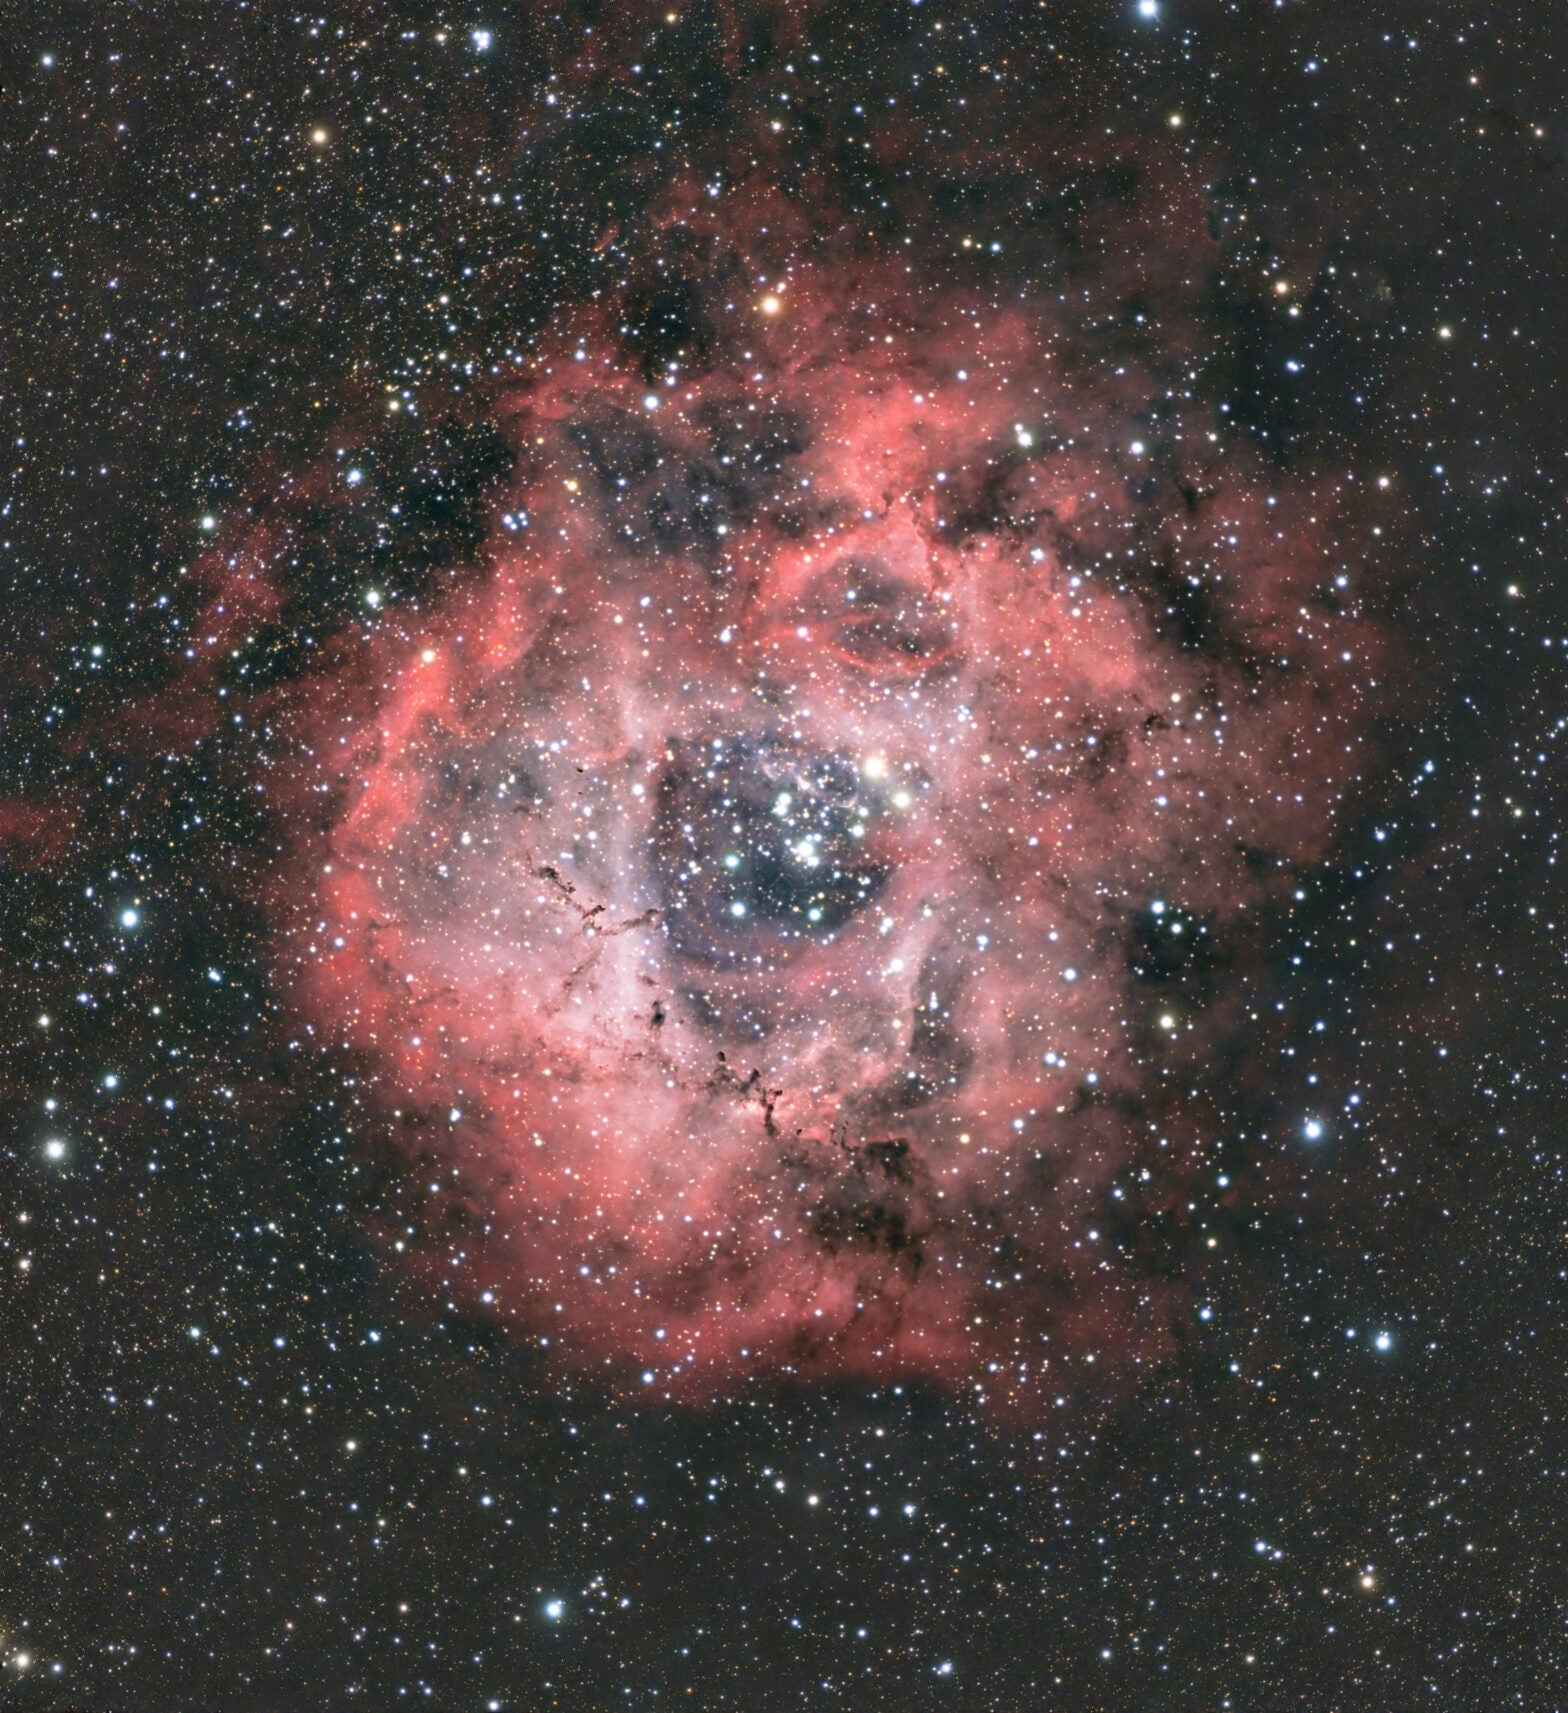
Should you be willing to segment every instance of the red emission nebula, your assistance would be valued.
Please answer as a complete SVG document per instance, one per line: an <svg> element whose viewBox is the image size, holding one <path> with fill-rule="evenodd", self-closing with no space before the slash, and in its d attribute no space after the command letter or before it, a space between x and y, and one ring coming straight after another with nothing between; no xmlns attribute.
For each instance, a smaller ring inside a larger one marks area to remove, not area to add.
<svg viewBox="0 0 1568 1713"><path fill-rule="evenodd" d="M753 1374L931 1380L1014 1409L1159 1358L1189 1309L1178 1279L1136 1260L1138 1223L1183 1205L1215 1125L1208 1085L1245 1022L1240 979L1270 902L1329 847L1342 797L1361 764L1362 694L1374 641L1346 595L1330 497L1273 480L1212 411L1129 359L1083 361L1053 296L973 296L866 253L764 255L754 232L721 234L691 349L655 363L628 347L617 301L561 318L486 407L515 455L480 562L433 602L385 605L333 668L287 693L297 758L274 796L297 847L271 897L284 984L316 1039L355 1050L405 1139L410 1184L431 1202L413 1264L563 1365L658 1399L711 1400Z"/></svg>

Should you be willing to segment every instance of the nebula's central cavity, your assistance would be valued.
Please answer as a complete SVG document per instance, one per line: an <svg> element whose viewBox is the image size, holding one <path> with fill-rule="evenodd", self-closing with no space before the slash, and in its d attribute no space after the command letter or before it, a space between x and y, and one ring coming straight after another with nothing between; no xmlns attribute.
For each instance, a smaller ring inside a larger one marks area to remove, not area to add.
<svg viewBox="0 0 1568 1713"><path fill-rule="evenodd" d="M516 457L482 565L438 605L385 611L361 682L309 716L306 795L332 804L307 893L280 891L292 985L317 1029L370 1056L386 1107L412 1119L432 1195L424 1254L446 1284L572 1364L677 1397L712 1397L748 1370L931 1377L1023 1403L1085 1371L1156 1355L1178 1303L1131 1258L1144 1212L1177 1202L1203 1147L1218 1050L1238 1040L1238 993L1265 905L1325 849L1358 756L1357 707L1368 651L1321 497L1273 486L1200 406L1128 361L1079 363L1048 308L913 288L902 272L795 269L786 277L713 289L701 337L674 355L629 352L616 308L560 325L494 409Z"/></svg>

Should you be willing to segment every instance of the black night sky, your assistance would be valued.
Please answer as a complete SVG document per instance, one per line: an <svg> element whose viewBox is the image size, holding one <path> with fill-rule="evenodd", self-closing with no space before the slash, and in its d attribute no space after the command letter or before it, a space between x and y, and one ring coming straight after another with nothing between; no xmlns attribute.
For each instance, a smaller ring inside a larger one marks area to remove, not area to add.
<svg viewBox="0 0 1568 1713"><path fill-rule="evenodd" d="M0 1498L0 1700L16 1708L995 1709L1547 1707L1568 1701L1568 1142L1563 1133L1568 771L1567 16L1538 0L559 0L34 4L12 12L0 58L0 572L6 622L0 706Z"/></svg>

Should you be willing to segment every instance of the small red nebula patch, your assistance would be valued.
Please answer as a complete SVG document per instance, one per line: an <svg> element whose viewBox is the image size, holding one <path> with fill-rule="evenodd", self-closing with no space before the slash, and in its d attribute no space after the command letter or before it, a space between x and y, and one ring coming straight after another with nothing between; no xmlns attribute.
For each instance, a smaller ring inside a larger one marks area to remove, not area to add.
<svg viewBox="0 0 1568 1713"><path fill-rule="evenodd" d="M43 869L59 860L69 844L72 827L71 817L62 810L52 810L25 799L0 798L0 863L30 870Z"/></svg>

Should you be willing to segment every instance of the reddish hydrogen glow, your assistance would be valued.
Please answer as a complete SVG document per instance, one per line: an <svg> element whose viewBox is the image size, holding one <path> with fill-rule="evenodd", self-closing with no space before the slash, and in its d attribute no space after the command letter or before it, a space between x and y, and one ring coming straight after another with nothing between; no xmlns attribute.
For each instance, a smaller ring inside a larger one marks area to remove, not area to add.
<svg viewBox="0 0 1568 1713"><path fill-rule="evenodd" d="M932 1378L1022 1405L1086 1372L1146 1362L1166 1348L1181 1294L1128 1261L1133 1210L1178 1203L1199 1151L1216 1050L1240 1031L1238 972L1260 910L1326 849L1361 753L1357 727L1373 642L1336 587L1331 496L1271 486L1246 453L1222 446L1209 416L1125 361L1074 368L1071 341L1045 304L996 305L840 260L714 295L706 352L651 370L624 352L614 309L562 323L495 408L517 456L482 564L439 604L381 612L359 665L311 687L297 714L304 759L281 798L299 830L301 863L274 891L286 980L317 1034L369 1057L384 1107L415 1119L429 1212L419 1264L563 1361L675 1397L710 1398L749 1372ZM1149 967L1212 974L1161 984Z"/></svg>
<svg viewBox="0 0 1568 1713"><path fill-rule="evenodd" d="M41 869L58 860L68 843L71 830L71 817L61 809L48 809L24 799L0 798L0 856L6 863L22 869Z"/></svg>

